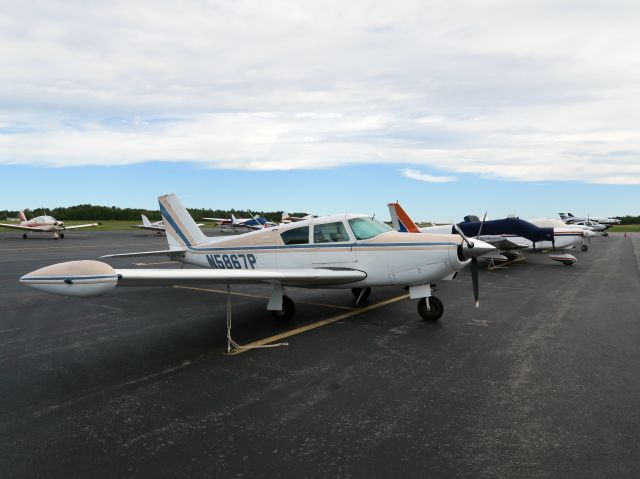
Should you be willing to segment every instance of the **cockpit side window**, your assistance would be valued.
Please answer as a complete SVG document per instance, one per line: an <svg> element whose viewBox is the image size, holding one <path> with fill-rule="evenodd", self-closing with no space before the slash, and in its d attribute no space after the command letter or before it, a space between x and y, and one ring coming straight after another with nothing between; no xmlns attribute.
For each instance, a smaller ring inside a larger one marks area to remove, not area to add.
<svg viewBox="0 0 640 479"><path fill-rule="evenodd" d="M342 222L332 222L334 223L318 224L314 225L314 243L346 242L350 241L350 239L346 229Z"/></svg>
<svg viewBox="0 0 640 479"><path fill-rule="evenodd" d="M280 235L285 245L305 244L309 244L309 229L308 225L303 227L293 228L283 231Z"/></svg>
<svg viewBox="0 0 640 479"><path fill-rule="evenodd" d="M389 226L372 218L364 217L359 218L355 218L348 220L355 237L359 240L363 240L368 239L389 231L394 231Z"/></svg>

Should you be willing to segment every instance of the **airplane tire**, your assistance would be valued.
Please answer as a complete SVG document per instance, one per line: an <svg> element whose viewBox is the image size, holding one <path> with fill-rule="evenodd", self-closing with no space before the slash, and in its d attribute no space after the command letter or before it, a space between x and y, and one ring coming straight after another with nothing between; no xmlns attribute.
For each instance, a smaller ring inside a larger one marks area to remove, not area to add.
<svg viewBox="0 0 640 479"><path fill-rule="evenodd" d="M22 235L23 240L24 239L27 239L27 234L26 233Z"/></svg>
<svg viewBox="0 0 640 479"><path fill-rule="evenodd" d="M609 233L608 232L604 232L603 235L605 237L609 236Z"/></svg>
<svg viewBox="0 0 640 479"><path fill-rule="evenodd" d="M442 302L435 296L431 296L429 299L430 310L427 309L427 305L426 298L421 298L418 303L418 311L423 320L431 322L435 322L441 318L444 312L444 306Z"/></svg>
<svg viewBox="0 0 640 479"><path fill-rule="evenodd" d="M279 311L272 311L273 317L279 321L286 322L290 321L293 317L295 313L295 305L293 301L287 296L283 296L282 303L283 309Z"/></svg>
<svg viewBox="0 0 640 479"><path fill-rule="evenodd" d="M362 290L362 288L352 288L351 291L355 299L357 300ZM371 292L371 288L367 287L361 299L361 302L365 300L370 296Z"/></svg>
<svg viewBox="0 0 640 479"><path fill-rule="evenodd" d="M587 250L588 252L589 247L586 245L582 245L581 248L581 250L586 252Z"/></svg>
<svg viewBox="0 0 640 479"><path fill-rule="evenodd" d="M574 264L574 261L563 261L562 263L567 266L570 266Z"/></svg>
<svg viewBox="0 0 640 479"><path fill-rule="evenodd" d="M64 239L64 233L60 233L59 236L60 239Z"/></svg>

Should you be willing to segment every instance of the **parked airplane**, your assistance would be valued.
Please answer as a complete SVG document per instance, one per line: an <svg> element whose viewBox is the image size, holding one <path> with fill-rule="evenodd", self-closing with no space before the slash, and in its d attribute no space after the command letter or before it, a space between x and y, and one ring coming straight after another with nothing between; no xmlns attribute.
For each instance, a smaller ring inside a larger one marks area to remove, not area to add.
<svg viewBox="0 0 640 479"><path fill-rule="evenodd" d="M313 218L318 216L316 216L309 214L302 217L293 216L289 213L283 212L282 215L281 219L280 224L288 224L292 222L296 222L305 220Z"/></svg>
<svg viewBox="0 0 640 479"><path fill-rule="evenodd" d="M573 224L566 224L559 219L549 218L539 218L537 219L530 219L529 222L540 227L547 227L563 229L567 229L571 228L582 232L583 239L581 247L582 251L587 251L591 243L591 238L597 235L600 231L594 230L594 227L583 225L579 223Z"/></svg>
<svg viewBox="0 0 640 479"><path fill-rule="evenodd" d="M537 251L563 251L561 254L550 254L549 258L567 265L573 265L578 259L564 251L582 243L585 232L572 228L542 228L521 219L513 217L496 220L480 221L476 216L466 216L465 221L457 224L418 228L398 202L388 204L393 224L395 229L402 232L423 233L452 233L459 231L470 237L477 237L486 242L495 246L500 253L494 252L486 257L495 261L504 261L519 256L512 250L527 249Z"/></svg>
<svg viewBox="0 0 640 479"><path fill-rule="evenodd" d="M19 282L47 292L70 296L93 296L105 293L115 286L150 286L200 282L226 284L228 292L232 283L264 283L272 285L272 292L266 308L277 318L287 320L294 315L295 305L285 292L285 287L328 288L350 288L359 301L367 297L371 287L395 285L407 287L411 298L419 299L418 310L424 320L437 321L445 311L442 302L432 294L432 284L454 279L459 271L471 262L475 301L479 300L477 269L474 259L490 252L494 247L481 241L450 234L437 235L423 234L408 235L396 232L384 224L367 215L347 214L320 217L231 237L208 237L203 234L177 197L170 194L159 197L160 208L166 228L169 250L109 255L103 257L115 258L168 254L172 259L207 269L115 269L105 263L97 261L74 261L52 265L24 275ZM235 344L230 335L230 300L228 295L228 349Z"/></svg>
<svg viewBox="0 0 640 479"><path fill-rule="evenodd" d="M164 222L161 220L155 222L151 222L145 214L141 214L142 221L142 225L131 225L131 227L135 228L148 230L157 232L159 234L165 233L165 229ZM199 227L204 226L203 222L196 225Z"/></svg>
<svg viewBox="0 0 640 479"><path fill-rule="evenodd" d="M275 225L264 218L255 215L251 218L236 218L234 214L231 214L231 219L225 218L203 218L201 220L217 222L221 227L225 227L237 231L237 228L246 228L250 230L258 230Z"/></svg>
<svg viewBox="0 0 640 479"><path fill-rule="evenodd" d="M64 239L64 231L75 229L85 228L99 225L99 223L95 223L67 226L65 226L63 221L59 221L51 216L45 215L36 217L30 220L27 220L23 210L19 215L20 224L8 224L4 223L0 224L0 227L22 230L24 232L22 238L27 240L27 232L38 232L51 233L53 239Z"/></svg>
<svg viewBox="0 0 640 479"><path fill-rule="evenodd" d="M610 227L614 225L620 224L621 220L616 218L598 217L577 217L570 213L559 213L560 218L567 224L574 224L580 222L593 222Z"/></svg>

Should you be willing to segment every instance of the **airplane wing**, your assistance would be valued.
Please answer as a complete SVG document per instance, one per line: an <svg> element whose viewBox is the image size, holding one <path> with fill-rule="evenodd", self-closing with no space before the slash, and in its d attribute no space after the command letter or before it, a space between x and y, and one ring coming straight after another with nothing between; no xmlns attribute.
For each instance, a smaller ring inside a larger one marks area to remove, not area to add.
<svg viewBox="0 0 640 479"><path fill-rule="evenodd" d="M68 226L64 226L63 229L66 230L84 228L91 227L101 225L98 223L92 223L88 224L74 225Z"/></svg>
<svg viewBox="0 0 640 479"><path fill-rule="evenodd" d="M480 235L479 239L488 243L495 247L496 249L501 250L523 249L528 247L530 245L522 243L519 243L510 239L506 237L495 235Z"/></svg>
<svg viewBox="0 0 640 479"><path fill-rule="evenodd" d="M231 220L227 218L215 218L205 217L201 219L205 221L224 222L231 222Z"/></svg>
<svg viewBox="0 0 640 479"><path fill-rule="evenodd" d="M133 228L148 230L155 231L159 231L164 232L166 228L158 226L142 225L129 225Z"/></svg>
<svg viewBox="0 0 640 479"><path fill-rule="evenodd" d="M0 224L0 227L15 229L26 231L40 231L47 232L50 230L43 228L45 227L30 227L13 224Z"/></svg>
<svg viewBox="0 0 640 479"><path fill-rule="evenodd" d="M27 274L20 278L20 283L51 293L69 296L94 296L103 294L116 286L166 286L197 283L248 284L263 283L305 287L344 284L360 281L366 278L366 273L358 270L342 268L277 269L233 270L199 269L115 269L106 263L90 260L84 260L55 264Z"/></svg>

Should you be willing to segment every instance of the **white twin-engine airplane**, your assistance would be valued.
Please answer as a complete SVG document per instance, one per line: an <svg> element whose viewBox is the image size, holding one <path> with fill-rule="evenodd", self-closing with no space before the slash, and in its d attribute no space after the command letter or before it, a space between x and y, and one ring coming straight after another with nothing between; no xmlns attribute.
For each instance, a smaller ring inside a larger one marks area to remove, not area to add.
<svg viewBox="0 0 640 479"><path fill-rule="evenodd" d="M359 301L367 297L371 287L395 285L407 287L411 298L419 299L418 310L424 320L435 321L442 316L444 309L441 301L432 295L432 284L454 279L459 271L477 257L492 251L494 247L482 241L451 234L405 234L394 231L386 225L366 215L347 214L319 217L231 237L205 237L175 194L159 196L160 209L165 223L169 250L102 256L111 258L168 254L175 260L199 266L206 269L115 269L105 263L97 261L74 261L52 265L27 274L20 279L21 283L51 293L70 296L94 296L102 294L117 286L163 286L197 282L226 284L228 290L233 283L264 283L272 285L272 292L266 308L277 318L287 320L294 316L294 302L286 295L285 287L326 288L350 288ZM472 276L476 303L479 299L476 267ZM227 299L228 339L230 346L230 303Z"/></svg>
<svg viewBox="0 0 640 479"><path fill-rule="evenodd" d="M165 230L164 221L160 220L155 222L151 222L145 214L141 214L142 221L142 225L131 225L131 227L141 229L158 232L156 233L160 234L164 234ZM203 222L196 225L199 227L204 226Z"/></svg>
<svg viewBox="0 0 640 479"><path fill-rule="evenodd" d="M85 228L99 225L99 223L81 224L82 225L65 226L63 221L59 221L51 216L44 215L36 217L30 220L27 220L23 210L19 215L20 224L0 224L0 227L22 230L24 233L22 234L23 239L27 239L27 232L51 233L53 239L64 239L64 231L75 229Z"/></svg>

